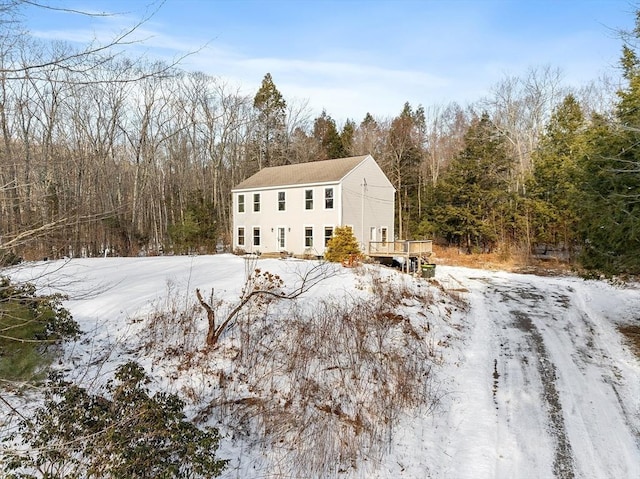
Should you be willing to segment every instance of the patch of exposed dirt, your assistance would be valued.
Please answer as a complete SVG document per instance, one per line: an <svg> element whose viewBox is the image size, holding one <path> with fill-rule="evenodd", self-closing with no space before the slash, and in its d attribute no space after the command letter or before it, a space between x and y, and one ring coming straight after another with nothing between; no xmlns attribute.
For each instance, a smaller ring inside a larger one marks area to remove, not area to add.
<svg viewBox="0 0 640 479"><path fill-rule="evenodd" d="M640 358L640 325L622 325L617 328L625 337L630 345L635 354Z"/></svg>

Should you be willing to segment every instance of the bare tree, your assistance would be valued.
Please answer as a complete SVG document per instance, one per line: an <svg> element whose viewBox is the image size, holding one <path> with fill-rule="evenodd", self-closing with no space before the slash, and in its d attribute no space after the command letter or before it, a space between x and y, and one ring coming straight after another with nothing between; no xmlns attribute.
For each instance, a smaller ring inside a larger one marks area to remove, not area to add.
<svg viewBox="0 0 640 479"><path fill-rule="evenodd" d="M216 310L220 303L214 303L213 298L207 303L204 299L199 289L196 289L196 295L200 304L207 313L208 323L208 330L205 343L209 347L213 347L217 344L220 337L233 322L241 311L252 301L261 301L265 302L283 300L295 300L321 282L327 279L334 273L332 264L325 262L318 263L298 275L298 281L290 288L286 288L283 280L279 275L268 272L255 267L257 263L255 259L249 259L247 265L249 272L241 293L239 300L219 323L216 323Z"/></svg>
<svg viewBox="0 0 640 479"><path fill-rule="evenodd" d="M115 128L122 123L124 91L131 85L172 76L177 62L148 64L140 60L124 58L124 47L137 43L136 33L164 2L152 3L141 20L106 42L93 41L80 49L60 42L47 44L32 40L19 22L21 8L39 8L84 15L88 17L113 15L109 13L93 13L54 7L38 1L16 0L0 0L0 23L4 27L0 37L0 128L2 135L0 146L0 226L4 234L0 238L0 250L14 247L30 239L43 238L42 244L33 250L48 255L43 243L55 244L55 235L61 240L55 248L58 252L63 245L77 254L87 240L82 233L83 221L101 216L112 217L125 199L122 195L124 182L120 182L117 188L107 187L101 189L108 207L97 199L97 184L109 183L108 176L97 176L111 166L123 149L114 143L121 132ZM135 225L139 188L135 183L132 213ZM117 217L111 224L123 223ZM101 98L112 103L101 104Z"/></svg>
<svg viewBox="0 0 640 479"><path fill-rule="evenodd" d="M524 186L523 175L529 172L531 167L531 155L535 148L546 124L554 108L566 94L566 90L561 85L562 74L559 69L548 66L533 68L528 71L525 77L507 77L493 87L492 96L478 102L481 109L488 112L499 131L504 134L511 146L511 151L518 164L518 170L513 184L514 190L519 190Z"/></svg>

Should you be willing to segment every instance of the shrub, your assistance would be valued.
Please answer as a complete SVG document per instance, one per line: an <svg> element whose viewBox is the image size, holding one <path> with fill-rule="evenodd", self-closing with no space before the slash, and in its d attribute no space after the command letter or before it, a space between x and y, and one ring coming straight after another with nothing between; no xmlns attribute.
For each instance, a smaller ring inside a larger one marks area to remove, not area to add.
<svg viewBox="0 0 640 479"><path fill-rule="evenodd" d="M0 378L12 380L27 380L32 378L42 366L48 363L47 346L56 344L63 340L77 337L80 332L78 324L73 319L69 311L62 307L62 301L66 298L61 295L38 296L34 285L30 283L17 284L5 277L0 277Z"/></svg>
<svg viewBox="0 0 640 479"><path fill-rule="evenodd" d="M0 454L1 464L0 468L8 477L25 479L46 478L191 478L218 477L228 463L215 457L219 441L218 430L211 428L201 430L185 419L183 411L184 403L177 396L160 392L152 396L144 385L149 381L142 368L136 362L128 362L117 369L115 379L106 386L109 398L91 394L77 385L64 381L60 375L52 375L46 392L44 405L37 410L31 419L24 419L20 425L20 432L9 436L4 442L21 442L26 448L7 448Z"/></svg>
<svg viewBox="0 0 640 479"><path fill-rule="evenodd" d="M362 254L357 240L351 228L347 226L342 227L337 227L334 231L333 237L328 242L324 257L327 261L336 262L343 262L348 260L353 257L358 257Z"/></svg>
<svg viewBox="0 0 640 479"><path fill-rule="evenodd" d="M14 266L22 262L22 258L18 256L12 251L7 251L0 249L0 267Z"/></svg>

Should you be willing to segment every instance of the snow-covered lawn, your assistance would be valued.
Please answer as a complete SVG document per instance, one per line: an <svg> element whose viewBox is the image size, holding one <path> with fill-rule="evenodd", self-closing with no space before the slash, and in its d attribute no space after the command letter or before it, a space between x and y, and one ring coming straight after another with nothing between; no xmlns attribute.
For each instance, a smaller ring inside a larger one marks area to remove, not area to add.
<svg viewBox="0 0 640 479"><path fill-rule="evenodd" d="M351 269L333 266L324 279L293 304L282 301L264 306L272 317L312 313L329 304L348 304L380 293L380 285L395 285L411 293L396 307L407 323L391 330L383 340L394 354L403 330L424 343L415 353L429 355L428 400L424 405L405 407L384 430L384 442L349 467L335 468L335 477L356 478L640 478L640 363L617 330L617 324L640 324L640 290L637 285L620 286L568 277L544 277L440 266L431 282L373 266ZM185 310L194 305L196 288L220 303L220 313L228 310L240 296L247 274L253 266L281 276L287 288L295 285L313 263L293 260L260 260L256 263L231 255L193 257L101 258L30 264L15 271L13 275L70 295L66 304L86 335L65 350L65 364L71 377L98 385L124 360L137 359L155 380L157 386L188 397L190 415L208 417L227 435L218 455L232 459L226 478L294 477L285 451L295 449L298 445L285 443L280 449L272 442L256 442L251 430L244 437L214 413L203 416L202 411L220 404L221 374L230 376L234 388L240 388L233 370L239 346L243 342L205 354L202 350L206 328L205 315L198 314L190 341L175 337L175 331L165 331L163 340L150 341L150 325L159 310ZM295 388L281 376L271 386L275 400L283 399ZM349 411L350 398L343 398L336 417L353 422L358 412ZM149 349L151 344L166 349L167 344L181 344L172 355ZM350 377L346 381L362 388L362 378ZM278 335L288 338L285 321ZM323 372L324 382L332 378Z"/></svg>

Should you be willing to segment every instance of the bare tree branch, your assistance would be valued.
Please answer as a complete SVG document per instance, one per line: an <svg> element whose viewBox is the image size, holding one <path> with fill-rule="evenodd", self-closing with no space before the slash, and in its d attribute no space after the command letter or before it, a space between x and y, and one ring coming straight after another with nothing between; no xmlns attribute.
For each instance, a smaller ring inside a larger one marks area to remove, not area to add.
<svg viewBox="0 0 640 479"><path fill-rule="evenodd" d="M247 277L240 300L223 321L216 328L215 323L215 313L214 308L203 300L199 290L195 290L198 300L207 313L209 321L209 328L206 341L207 346L212 347L216 345L220 337L241 311L251 300L257 297L268 297L278 300L295 300L315 286L332 275L329 263L321 262L299 275L299 281L295 287L288 292L282 289L284 283L278 275L272 275L257 268Z"/></svg>

